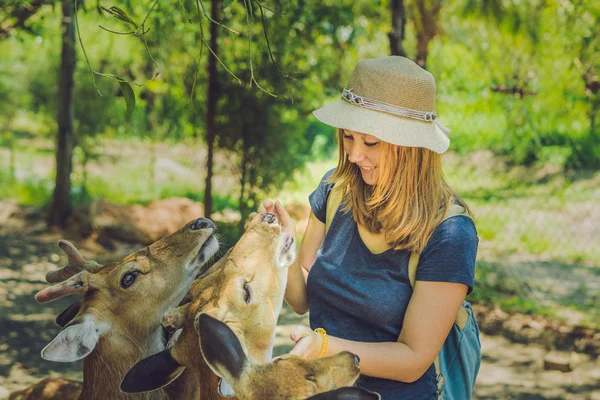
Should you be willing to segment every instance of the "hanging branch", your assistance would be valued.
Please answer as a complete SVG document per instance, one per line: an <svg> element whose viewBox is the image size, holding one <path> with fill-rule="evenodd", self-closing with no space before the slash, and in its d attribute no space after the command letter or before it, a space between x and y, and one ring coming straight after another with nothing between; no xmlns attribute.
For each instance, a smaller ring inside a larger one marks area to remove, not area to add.
<svg viewBox="0 0 600 400"><path fill-rule="evenodd" d="M94 70L91 64L82 40L77 17L75 17L75 21L78 38L85 60L92 75L93 84L100 96L102 96L94 75L100 76L118 81L121 87L128 106L128 110L132 109L128 99L136 99L132 95L131 84L141 87L156 79L161 73L158 65L151 53L146 36L150 29L146 29L145 24L157 5L159 0L154 0L143 20L139 25L120 8L116 6L108 8L100 6L98 8L128 25L132 26L133 30L120 32L98 25L102 30L118 35L140 37L155 68L155 74L146 84L140 84L126 80L113 74L106 74ZM200 31L200 48L190 95L190 105L193 100L205 45L226 72L241 84L242 82L226 65L216 54L206 39L202 20L204 16L211 23L216 24L231 33L239 35L237 31L211 18L207 11L203 0L195 0L197 14ZM264 9L276 14L285 14L281 12L277 12L264 5L258 0L251 0L259 7L263 32L266 43L270 61L284 80L288 93L291 99L291 91L287 79L295 79L290 75L284 74L277 62L273 53L267 30L267 24ZM253 83L262 91L273 97L277 96L261 86L255 76L252 55L252 35L250 18L254 24L253 8L250 0L244 0L244 7L246 11L246 25L248 36L248 53L250 69L250 87ZM181 0L177 0L189 23L194 23ZM74 0L76 11L78 7L78 0ZM232 4L232 0L227 5Z"/></svg>
<svg viewBox="0 0 600 400"><path fill-rule="evenodd" d="M246 14L247 25L248 39L248 48L250 71L251 75L249 84L251 88L253 81L258 88L269 95L273 97L277 97L276 95L263 88L257 81L254 76L254 72L252 58L252 51L251 47L252 41L252 37L250 25L250 17L251 15L254 22L254 17L252 13L252 9L248 1L249 0L244 0L244 4L247 11Z"/></svg>
<svg viewBox="0 0 600 400"><path fill-rule="evenodd" d="M210 16L207 12L203 1L199 0L200 5L201 5L204 16L211 22L216 24L227 30L232 33L239 35L239 32L236 31L224 25L210 17Z"/></svg>
<svg viewBox="0 0 600 400"><path fill-rule="evenodd" d="M283 73L278 65L272 52L267 30L266 17L265 19L264 9L274 12L268 8L264 6L257 0L253 0L259 7L261 15L261 19L263 30L264 37L267 45L267 48L270 60L284 80L288 94L293 103L293 99L291 89L286 79L294 80L294 78L290 75Z"/></svg>
<svg viewBox="0 0 600 400"><path fill-rule="evenodd" d="M158 0L155 0L140 26L122 10L118 7L114 6L107 8L100 6L99 8L125 23L134 26L135 30L128 32L119 32L111 30L99 25L100 28L113 34L126 35L130 35L136 37L141 37L149 57L154 65L155 70L155 74L149 81L144 84L139 84L122 78L113 74L102 73L94 70L88 56L82 39L78 21L78 0L75 0L75 23L78 39L82 49L86 63L92 74L92 81L99 95L103 96L95 79L95 74L106 78L115 80L119 83L127 108L127 113L131 114L135 107L135 96L131 84L141 87L156 79L160 73L159 67L151 53L145 35L150 30L145 28L145 24L148 18L158 3Z"/></svg>
<svg viewBox="0 0 600 400"><path fill-rule="evenodd" d="M195 73L190 95L190 104L192 103L202 56L204 46L206 46L211 53L223 68L241 84L241 81L225 64L217 55L206 40L204 33L202 21L202 14L211 22L216 24L237 35L240 33L216 21L209 16L202 0L195 0L199 20L201 40L200 53ZM192 21L180 0L180 4L190 23L193 22Z"/></svg>
<svg viewBox="0 0 600 400"><path fill-rule="evenodd" d="M193 101L195 88L200 67L200 63L202 59L203 49L206 42L204 37L204 33L202 21L200 0L195 0L200 28L201 42L198 61L196 66L196 70L194 75L194 79L192 85L189 104L191 105Z"/></svg>

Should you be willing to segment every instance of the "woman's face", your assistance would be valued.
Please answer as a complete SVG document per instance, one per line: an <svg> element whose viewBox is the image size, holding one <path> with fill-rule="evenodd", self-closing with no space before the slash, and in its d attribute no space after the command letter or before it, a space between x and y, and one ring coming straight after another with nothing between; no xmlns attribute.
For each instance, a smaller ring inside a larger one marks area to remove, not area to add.
<svg viewBox="0 0 600 400"><path fill-rule="evenodd" d="M379 156L381 144L381 140L371 135L356 132L344 129L342 132L343 136L343 146L344 150L348 156L348 160L352 163L356 164L360 169L362 177L365 183L372 185L376 183L378 175Z"/></svg>

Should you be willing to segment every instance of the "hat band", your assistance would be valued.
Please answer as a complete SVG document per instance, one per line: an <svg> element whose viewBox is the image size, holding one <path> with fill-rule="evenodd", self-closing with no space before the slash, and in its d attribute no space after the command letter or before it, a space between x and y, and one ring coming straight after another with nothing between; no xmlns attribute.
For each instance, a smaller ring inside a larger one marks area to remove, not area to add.
<svg viewBox="0 0 600 400"><path fill-rule="evenodd" d="M427 112L393 105L381 102L358 95L345 88L343 90L342 98L349 103L363 107L371 110L383 112L402 117L420 120L421 121L430 123L435 121L436 117L436 112Z"/></svg>

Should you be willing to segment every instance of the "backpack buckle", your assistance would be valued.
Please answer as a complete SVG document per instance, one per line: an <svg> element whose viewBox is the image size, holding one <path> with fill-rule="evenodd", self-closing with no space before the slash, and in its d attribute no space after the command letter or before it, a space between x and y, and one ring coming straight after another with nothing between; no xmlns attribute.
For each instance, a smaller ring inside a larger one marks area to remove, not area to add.
<svg viewBox="0 0 600 400"><path fill-rule="evenodd" d="M437 388L436 393L437 397L439 398L441 397L444 386L445 380L443 375L442 374L438 374L436 377Z"/></svg>

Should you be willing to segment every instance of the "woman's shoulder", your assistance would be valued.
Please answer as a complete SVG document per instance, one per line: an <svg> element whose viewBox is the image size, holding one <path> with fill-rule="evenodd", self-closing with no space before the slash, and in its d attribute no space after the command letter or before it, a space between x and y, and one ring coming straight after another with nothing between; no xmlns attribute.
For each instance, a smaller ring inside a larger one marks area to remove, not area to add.
<svg viewBox="0 0 600 400"><path fill-rule="evenodd" d="M327 202L333 183L329 183L328 181L335 171L335 168L326 173L321 179L317 187L309 196L309 201L312 210L314 214L321 222L325 223Z"/></svg>
<svg viewBox="0 0 600 400"><path fill-rule="evenodd" d="M434 231L421 255L417 272L417 280L442 281L463 283L469 287L469 292L473 289L475 263L478 245L478 239L475 226L471 218L465 215L456 215L442 222Z"/></svg>
<svg viewBox="0 0 600 400"><path fill-rule="evenodd" d="M464 247L477 246L478 238L476 229L473 219L467 215L456 215L445 220L434 230L424 250L426 252L438 248L445 248L457 250Z"/></svg>
<svg viewBox="0 0 600 400"><path fill-rule="evenodd" d="M336 169L334 168L325 173L321 179L317 188L317 190L321 190L324 194L328 194L331 189L333 188L334 184L334 183L329 182L329 180L333 175Z"/></svg>
<svg viewBox="0 0 600 400"><path fill-rule="evenodd" d="M321 180L321 182L325 182L326 183L331 177L335 172L336 170L336 168L332 168L324 174Z"/></svg>

